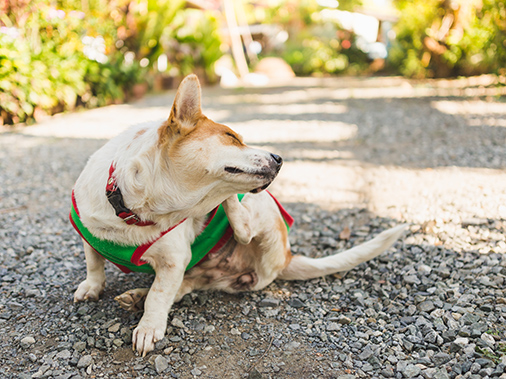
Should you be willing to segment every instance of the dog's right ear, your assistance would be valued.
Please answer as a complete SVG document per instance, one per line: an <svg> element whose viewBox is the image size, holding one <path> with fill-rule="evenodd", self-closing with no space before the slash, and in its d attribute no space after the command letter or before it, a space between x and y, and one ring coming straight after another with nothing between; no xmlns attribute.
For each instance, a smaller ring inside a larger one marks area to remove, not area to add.
<svg viewBox="0 0 506 379"><path fill-rule="evenodd" d="M193 129L199 119L202 115L201 106L201 90L199 81L196 75L192 74L187 76L181 83L178 88L169 118L162 128L159 133L160 140L164 140L173 136L176 135L184 134Z"/></svg>

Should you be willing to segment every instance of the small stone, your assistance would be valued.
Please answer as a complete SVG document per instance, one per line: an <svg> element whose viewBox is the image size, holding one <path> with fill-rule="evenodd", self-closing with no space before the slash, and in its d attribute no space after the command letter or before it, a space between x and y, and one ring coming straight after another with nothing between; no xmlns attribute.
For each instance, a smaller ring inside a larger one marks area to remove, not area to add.
<svg viewBox="0 0 506 379"><path fill-rule="evenodd" d="M491 347L495 345L495 340L492 335L491 335L487 333L483 333L481 336L481 338L487 345Z"/></svg>
<svg viewBox="0 0 506 379"><path fill-rule="evenodd" d="M73 348L78 352L81 352L85 350L86 346L86 342L82 341L78 341L73 344Z"/></svg>
<svg viewBox="0 0 506 379"><path fill-rule="evenodd" d="M195 369L191 370L191 374L195 376L200 376L202 373L202 371L197 368L193 368Z"/></svg>
<svg viewBox="0 0 506 379"><path fill-rule="evenodd" d="M248 378L249 379L261 379L263 378L261 374L255 369L254 369L249 373Z"/></svg>
<svg viewBox="0 0 506 379"><path fill-rule="evenodd" d="M241 333L237 328L233 328L230 330L230 334L235 335L241 335Z"/></svg>
<svg viewBox="0 0 506 379"><path fill-rule="evenodd" d="M78 362L77 365L78 368L86 368L92 364L93 363L93 359L91 355L85 355L81 357Z"/></svg>
<svg viewBox="0 0 506 379"><path fill-rule="evenodd" d="M405 275L403 278L406 283L411 284L420 284L421 282L419 278L415 275Z"/></svg>
<svg viewBox="0 0 506 379"><path fill-rule="evenodd" d="M463 323L466 325L472 325L478 323L480 319L480 316L472 313L465 313L458 322Z"/></svg>
<svg viewBox="0 0 506 379"><path fill-rule="evenodd" d="M356 376L354 375L348 374L344 374L346 375L342 375L338 377L336 378L338 379L356 379Z"/></svg>
<svg viewBox="0 0 506 379"><path fill-rule="evenodd" d="M114 339L113 342L114 345L118 347L122 346L124 342L123 341L122 339Z"/></svg>
<svg viewBox="0 0 506 379"><path fill-rule="evenodd" d="M121 323L115 323L115 324L108 328L108 331L112 333L118 332L121 326Z"/></svg>
<svg viewBox="0 0 506 379"><path fill-rule="evenodd" d="M211 333L216 329L215 326L211 325L206 325L204 329L204 333Z"/></svg>
<svg viewBox="0 0 506 379"><path fill-rule="evenodd" d="M176 327L179 328L183 328L185 327L184 324L181 319L174 317L172 321L171 320L171 325Z"/></svg>
<svg viewBox="0 0 506 379"><path fill-rule="evenodd" d="M344 325L349 324L351 323L351 319L343 315L340 315L337 321L338 321L339 324L343 324Z"/></svg>
<svg viewBox="0 0 506 379"><path fill-rule="evenodd" d="M381 375L382 375L387 378L394 377L394 373L393 369L389 367L390 368L386 368L382 370L381 371Z"/></svg>
<svg viewBox="0 0 506 379"><path fill-rule="evenodd" d="M279 301L278 299L270 298L265 298L259 302L258 305L260 307L276 307L279 305Z"/></svg>
<svg viewBox="0 0 506 379"><path fill-rule="evenodd" d="M294 298L287 301L288 305L292 306L290 307L298 308L305 307L305 304L300 300L296 298Z"/></svg>
<svg viewBox="0 0 506 379"><path fill-rule="evenodd" d="M331 322L327 324L326 329L328 331L337 331L341 329L339 324L335 322Z"/></svg>
<svg viewBox="0 0 506 379"><path fill-rule="evenodd" d="M432 358L432 362L433 361L435 366L438 367L451 360L451 356L448 354L440 352L440 353L435 354Z"/></svg>
<svg viewBox="0 0 506 379"><path fill-rule="evenodd" d="M12 301L10 302L8 302L7 305L11 310L20 310L24 308L24 305L20 303Z"/></svg>
<svg viewBox="0 0 506 379"><path fill-rule="evenodd" d="M298 348L300 345L300 343L296 341L292 341L285 345L285 347L287 350L292 350Z"/></svg>
<svg viewBox="0 0 506 379"><path fill-rule="evenodd" d="M433 376L433 379L450 379L450 377L445 369L436 369L436 370Z"/></svg>
<svg viewBox="0 0 506 379"><path fill-rule="evenodd" d="M158 375L159 374L163 373L168 367L169 366L169 362L166 358L161 355L159 355L155 358L154 363L155 370L157 371Z"/></svg>
<svg viewBox="0 0 506 379"><path fill-rule="evenodd" d="M426 301L424 301L418 304L418 307L419 311L428 313L435 309L434 303L432 301L428 300Z"/></svg>
<svg viewBox="0 0 506 379"><path fill-rule="evenodd" d="M475 364L476 362L482 368L494 367L495 366L492 360L485 358L478 358L475 360Z"/></svg>
<svg viewBox="0 0 506 379"><path fill-rule="evenodd" d="M418 271L421 275L428 276L431 272L432 270L430 266L423 264L418 267Z"/></svg>
<svg viewBox="0 0 506 379"><path fill-rule="evenodd" d="M59 352L55 355L56 358L67 359L71 357L71 352L68 350L63 350Z"/></svg>
<svg viewBox="0 0 506 379"><path fill-rule="evenodd" d="M366 346L364 350L358 355L359 359L363 361L367 361L370 357L374 355L374 351L372 350L370 346Z"/></svg>
<svg viewBox="0 0 506 379"><path fill-rule="evenodd" d="M419 375L421 371L421 368L415 365L411 364L409 364L403 369L402 373L405 378L413 378Z"/></svg>
<svg viewBox="0 0 506 379"><path fill-rule="evenodd" d="M29 336L27 336L20 340L21 345L23 348L27 348L33 344L35 343L35 339L33 337Z"/></svg>
<svg viewBox="0 0 506 379"><path fill-rule="evenodd" d="M241 338L245 340L247 340L251 338L251 335L245 332L241 333Z"/></svg>

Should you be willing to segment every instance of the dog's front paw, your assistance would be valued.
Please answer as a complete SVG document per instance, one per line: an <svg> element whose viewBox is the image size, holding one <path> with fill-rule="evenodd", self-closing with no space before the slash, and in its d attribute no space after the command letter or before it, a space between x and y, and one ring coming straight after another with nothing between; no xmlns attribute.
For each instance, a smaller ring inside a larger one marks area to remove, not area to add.
<svg viewBox="0 0 506 379"><path fill-rule="evenodd" d="M77 302L87 300L92 300L97 301L100 295L103 291L105 287L105 282L100 283L94 282L88 279L87 279L81 283L76 291L74 295L74 302Z"/></svg>
<svg viewBox="0 0 506 379"><path fill-rule="evenodd" d="M152 317L150 321L147 317L143 317L133 332L132 339L133 346L133 350L138 352L143 357L155 348L155 343L163 338L165 333L166 325L166 316L164 317L156 317L161 320L154 321Z"/></svg>

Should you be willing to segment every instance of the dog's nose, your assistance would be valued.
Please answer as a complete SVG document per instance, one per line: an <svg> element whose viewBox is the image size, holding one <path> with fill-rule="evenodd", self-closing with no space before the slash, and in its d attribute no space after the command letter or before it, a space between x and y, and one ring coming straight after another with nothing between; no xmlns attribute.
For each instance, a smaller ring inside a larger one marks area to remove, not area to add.
<svg viewBox="0 0 506 379"><path fill-rule="evenodd" d="M278 169L280 168L283 162L283 160L279 155L273 154L271 152L271 157L272 157L276 164Z"/></svg>

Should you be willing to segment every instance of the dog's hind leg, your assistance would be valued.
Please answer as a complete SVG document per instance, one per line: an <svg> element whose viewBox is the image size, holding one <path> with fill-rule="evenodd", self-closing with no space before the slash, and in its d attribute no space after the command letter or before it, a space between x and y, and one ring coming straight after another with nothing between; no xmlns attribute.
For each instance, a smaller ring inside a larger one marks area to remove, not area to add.
<svg viewBox="0 0 506 379"><path fill-rule="evenodd" d="M116 296L115 299L123 309L134 312L144 310L144 303L147 295L149 291L149 288L138 288L129 290L120 295Z"/></svg>
<svg viewBox="0 0 506 379"><path fill-rule="evenodd" d="M105 287L105 274L104 270L105 264L105 259L94 250L87 242L83 240L84 249L87 269L87 277L78 287L74 295L74 302L77 302L87 300L97 300Z"/></svg>
<svg viewBox="0 0 506 379"><path fill-rule="evenodd" d="M144 310L144 303L150 288L137 288L135 289L129 290L115 297L115 300L119 303L120 307L128 311L134 312ZM176 296L174 302L178 302L187 294L192 292L193 288L193 280L187 280L185 279L180 287Z"/></svg>

